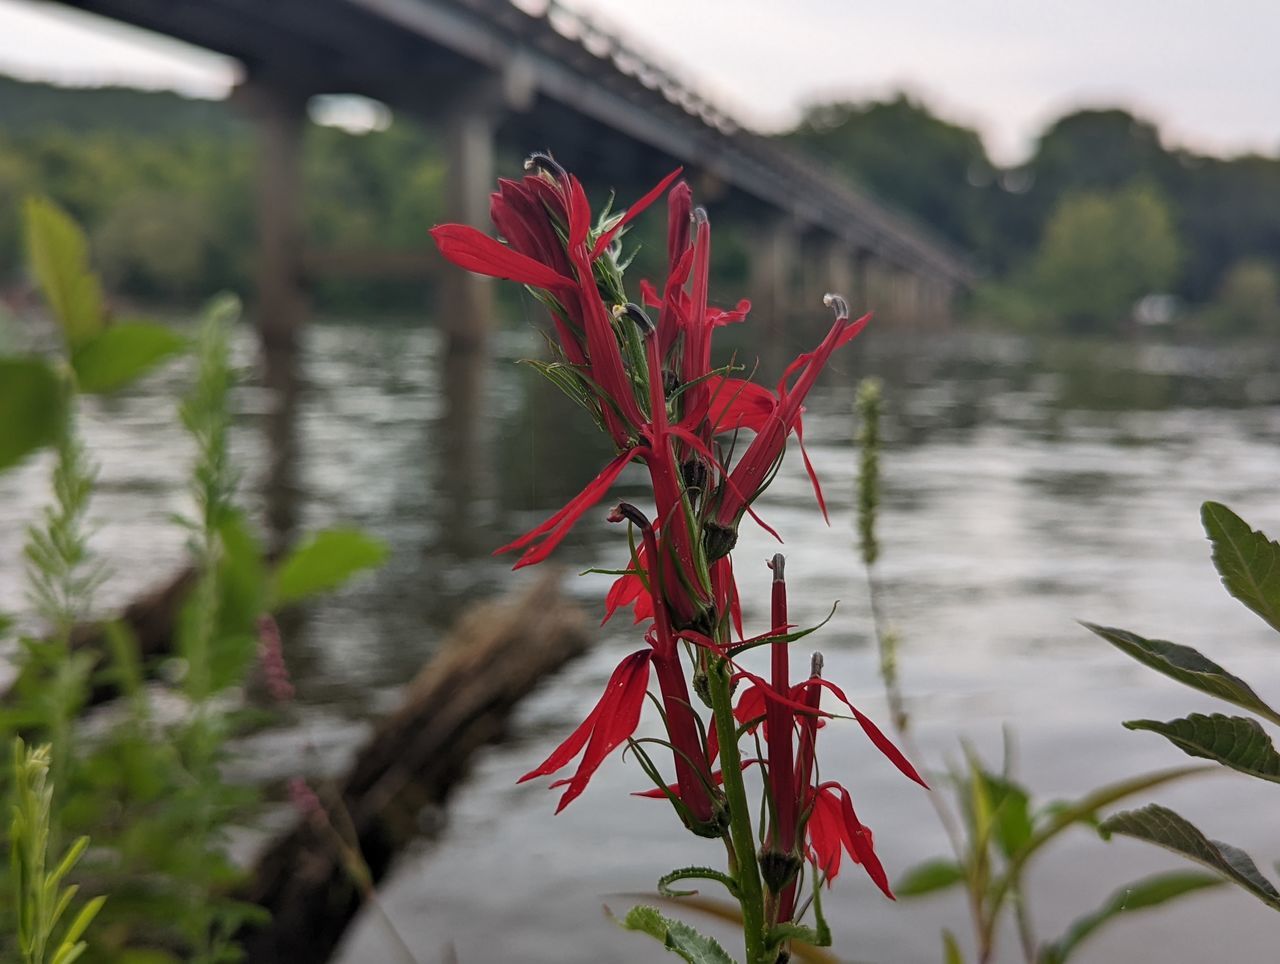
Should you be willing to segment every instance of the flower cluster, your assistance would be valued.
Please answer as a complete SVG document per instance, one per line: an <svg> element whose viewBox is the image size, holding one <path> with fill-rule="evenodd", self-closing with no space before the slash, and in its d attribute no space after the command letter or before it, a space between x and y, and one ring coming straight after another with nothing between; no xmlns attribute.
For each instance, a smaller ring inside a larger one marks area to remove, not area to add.
<svg viewBox="0 0 1280 964"><path fill-rule="evenodd" d="M857 817L847 788L819 778L815 749L819 730L835 715L820 706L824 689L839 701L879 750L911 779L924 784L912 765L822 672L821 656L815 656L805 679L792 680L790 646L802 635L788 620L783 558L773 558L772 622L766 634L745 637L731 556L744 515L755 517L753 504L774 478L791 435L802 444L802 403L832 354L862 332L868 317L851 320L843 297L827 295L835 319L819 346L793 360L773 389L736 376L735 366L712 367L712 334L717 327L743 320L751 307L746 300L727 310L709 304L710 223L676 170L622 214L606 212L594 221L583 186L546 154L534 154L521 180L501 180L491 203L492 220L505 243L465 225L440 225L431 232L445 258L466 269L523 284L549 310L555 358L536 364L555 384L587 410L616 446L617 454L569 504L498 552L519 551L517 567L542 562L633 461L646 467L653 491L653 518L632 504L618 504L607 517L630 528L631 557L607 596L605 619L627 605L644 631L645 647L623 658L587 719L525 780L557 773L578 760L571 776L558 782L561 809L581 794L605 757L627 742L657 786L648 795L668 799L690 831L725 840L731 852L729 886L742 903L749 960L773 961L794 935L806 879L811 894L836 876L845 852L891 897L870 833ZM626 298L620 241L629 222L666 193L668 274L661 287L642 281L640 304ZM653 675L676 780L669 785L643 746L633 739ZM762 768L767 827L753 829L741 772L752 764ZM738 659L746 650L767 646L772 654L768 679L747 671ZM753 734L764 755L742 759L738 743ZM802 457L824 516L823 494L807 455Z"/></svg>

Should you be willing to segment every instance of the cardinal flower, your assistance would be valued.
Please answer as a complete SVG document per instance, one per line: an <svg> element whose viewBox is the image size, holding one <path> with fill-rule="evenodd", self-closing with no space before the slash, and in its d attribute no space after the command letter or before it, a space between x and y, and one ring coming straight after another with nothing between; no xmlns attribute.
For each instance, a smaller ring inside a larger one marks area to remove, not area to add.
<svg viewBox="0 0 1280 964"><path fill-rule="evenodd" d="M724 883L741 905L748 961L765 964L787 956L777 925L794 921L812 888L836 879L847 856L891 896L870 830L859 820L846 785L818 777L817 737L837 716L822 706L824 692L840 703L880 753L912 780L924 783L902 754L823 672L818 655L806 680L791 682L790 646L799 635L789 621L783 558L774 557L769 630L745 639L732 554L741 522L775 474L793 432L824 516L824 497L803 445L803 404L833 353L860 333L868 318L851 321L843 298L827 296L836 318L818 347L794 360L772 391L712 362L715 329L746 318L749 302L722 309L710 304L711 222L675 171L622 213L594 217L581 184L546 154L532 155L522 179L500 181L489 208L501 241L469 226L443 224L431 232L445 257L468 270L521 283L548 309L553 332L552 359L534 364L583 407L614 442L615 454L573 499L534 528L497 550L517 552L516 568L544 561L632 465L644 470L652 497L652 518L629 503L617 504L607 519L629 525L630 553L605 601L605 619L629 606L647 644L622 658L587 717L523 780L558 776L559 811L582 794L607 757L628 746L656 786L645 795L668 800L691 831L722 840L729 851L728 874L690 867L666 877L703 876ZM665 194L667 201L667 274L660 284L641 283L638 304L628 299L623 282L623 236L633 218ZM647 698L659 710L664 738L636 737ZM761 769L766 796L759 807L750 803L741 771L753 765ZM771 665L765 678L740 665L744 652L768 645ZM763 752L743 757L740 738L750 732ZM656 762L649 750L658 743L671 749L670 763ZM742 447L736 442L743 431L754 436Z"/></svg>
<svg viewBox="0 0 1280 964"><path fill-rule="evenodd" d="M835 311L835 320L827 335L817 348L796 358L785 371L777 386L776 400L767 413L763 412L764 404L757 391L746 400L760 412L757 434L731 471L721 490L715 523L727 529L735 529L742 515L768 484L783 453L788 436L799 428L805 398L835 350L851 341L862 331L869 319L869 315L850 322L847 302L840 296L828 295L825 302ZM806 455L805 461L820 502L823 497Z"/></svg>

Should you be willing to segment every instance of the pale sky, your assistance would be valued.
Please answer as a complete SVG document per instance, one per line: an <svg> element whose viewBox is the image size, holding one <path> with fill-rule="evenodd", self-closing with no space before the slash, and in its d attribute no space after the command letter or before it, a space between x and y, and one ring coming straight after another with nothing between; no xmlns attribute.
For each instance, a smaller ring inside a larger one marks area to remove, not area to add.
<svg viewBox="0 0 1280 964"><path fill-rule="evenodd" d="M1039 0L899 0L893 4L863 0L572 0L568 5L604 20L745 122L766 129L788 124L806 100L836 96L867 97L905 88L921 96L941 114L979 129L997 161L1020 161L1044 124L1072 106L1125 105L1158 122L1169 141L1211 152L1280 151L1280 2L1269 0L1076 0L1050 3ZM201 96L221 96L237 76L234 62L38 0L0 0L0 72L68 83L122 83L173 88ZM522 6L537 7L540 0L518 0Z"/></svg>

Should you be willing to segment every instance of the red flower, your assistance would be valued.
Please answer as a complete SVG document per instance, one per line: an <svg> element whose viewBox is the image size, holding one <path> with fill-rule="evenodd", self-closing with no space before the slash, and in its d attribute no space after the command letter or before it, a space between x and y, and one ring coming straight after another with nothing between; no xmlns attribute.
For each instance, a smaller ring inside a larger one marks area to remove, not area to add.
<svg viewBox="0 0 1280 964"><path fill-rule="evenodd" d="M828 296L828 302L837 315L833 326L817 348L796 358L788 367L778 385L776 404L764 419L751 443L730 473L721 491L716 520L723 527L734 529L742 514L767 485L783 452L787 438L799 425L803 401L834 351L850 341L864 328L870 316L865 316L853 322L849 320L847 304L838 296ZM806 456L806 466L817 484Z"/></svg>
<svg viewBox="0 0 1280 964"><path fill-rule="evenodd" d="M638 448L632 448L618 455L576 496L567 504L538 526L512 542L497 549L494 555L517 549L526 549L513 568L517 568L542 562L564 538L585 512L600 501L628 463L634 459L643 455L645 450Z"/></svg>
<svg viewBox="0 0 1280 964"><path fill-rule="evenodd" d="M825 874L828 887L839 873L843 848L855 863L862 865L868 875L887 897L895 899L890 889L886 873L874 850L873 834L856 817L848 790L833 781L816 787L810 798L811 811L806 828L811 860Z"/></svg>
<svg viewBox="0 0 1280 964"><path fill-rule="evenodd" d="M579 727L538 766L520 778L519 782L558 772L582 752L582 758L573 776L567 780L556 782L553 787L568 785L557 807L557 814L582 793L591 777L609 753L633 734L638 724L648 682L652 650L646 649L631 654L621 662L612 675L600 700Z"/></svg>

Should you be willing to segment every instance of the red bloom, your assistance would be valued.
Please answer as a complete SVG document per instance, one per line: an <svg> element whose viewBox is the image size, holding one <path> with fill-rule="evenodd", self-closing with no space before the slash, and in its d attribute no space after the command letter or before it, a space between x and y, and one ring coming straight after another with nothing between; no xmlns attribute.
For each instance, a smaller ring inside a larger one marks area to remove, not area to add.
<svg viewBox="0 0 1280 964"><path fill-rule="evenodd" d="M564 538L585 512L600 501L629 462L645 453L643 449L633 448L618 455L576 496L561 509L539 525L514 541L495 550L494 555L517 549L525 549L514 569L542 562Z"/></svg>
<svg viewBox="0 0 1280 964"><path fill-rule="evenodd" d="M798 427L804 399L834 351L850 341L866 326L868 315L850 323L847 306L842 298L829 295L829 301L836 314L835 322L825 338L815 350L801 355L789 365L778 385L776 405L764 420L752 442L732 470L722 490L716 521L722 526L733 529L742 514L767 485L784 449L787 437Z"/></svg>
<svg viewBox="0 0 1280 964"><path fill-rule="evenodd" d="M810 798L811 811L806 829L812 862L825 874L828 887L839 873L842 848L856 864L862 865L868 875L887 897L894 900L885 871L874 850L872 832L859 821L854 811L848 791L837 783L829 782L816 787Z"/></svg>
<svg viewBox="0 0 1280 964"><path fill-rule="evenodd" d="M591 777L609 753L633 734L638 724L648 682L652 650L646 649L631 654L621 662L612 675L601 698L583 723L537 767L520 778L519 783L559 771L581 752L583 756L573 776L567 780L556 782L553 787L568 785L557 807L557 814L582 793Z"/></svg>
<svg viewBox="0 0 1280 964"><path fill-rule="evenodd" d="M514 281L555 292L574 288L576 283L552 268L498 242L473 227L461 224L448 224L434 227L430 232L441 252L448 260L475 273Z"/></svg>

